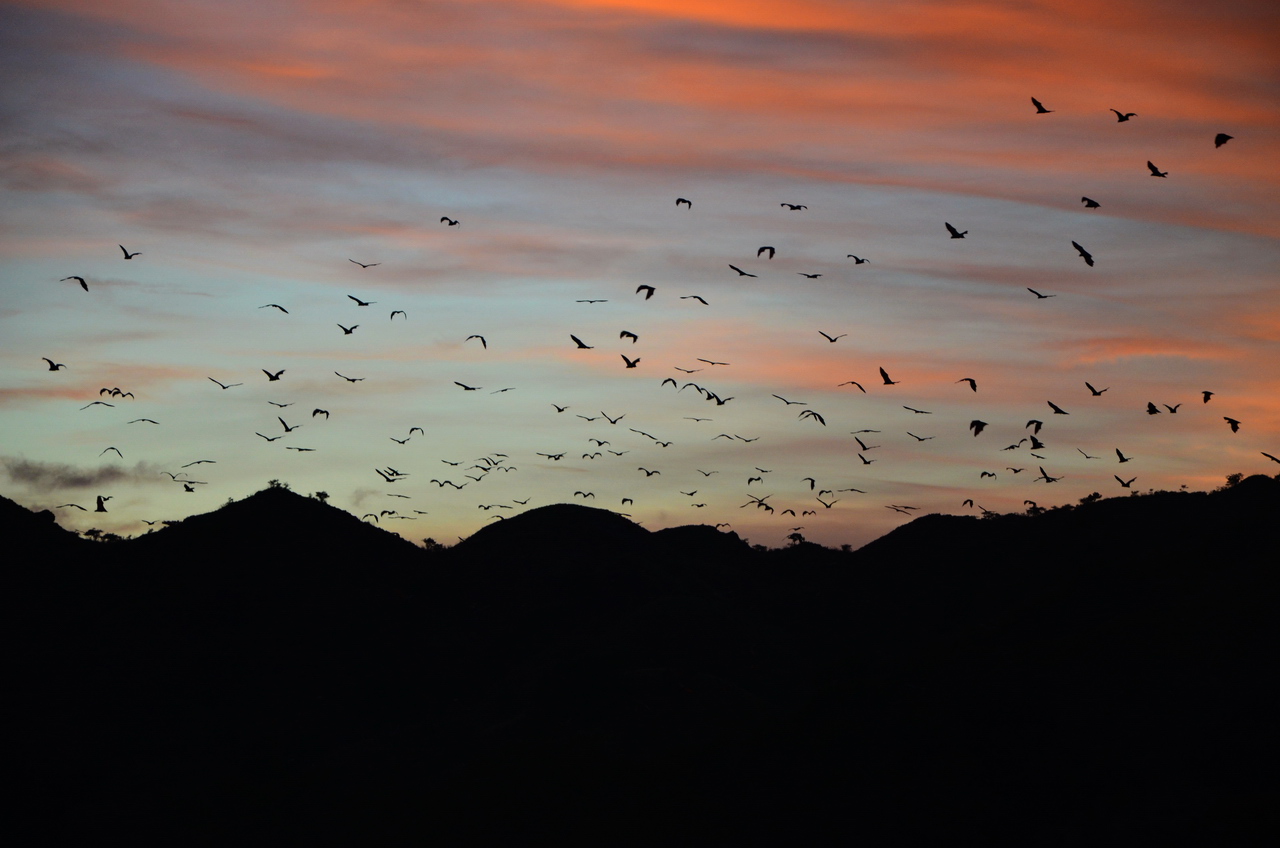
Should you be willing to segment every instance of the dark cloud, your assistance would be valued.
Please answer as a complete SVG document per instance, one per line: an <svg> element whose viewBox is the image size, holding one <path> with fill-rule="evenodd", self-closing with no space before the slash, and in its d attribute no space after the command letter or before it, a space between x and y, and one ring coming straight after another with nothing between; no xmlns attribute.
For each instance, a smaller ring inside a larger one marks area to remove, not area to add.
<svg viewBox="0 0 1280 848"><path fill-rule="evenodd" d="M128 468L113 464L97 468L85 468L63 463L40 462L18 457L0 457L0 466L10 482L40 492L50 492L66 489L82 489L124 483L158 483L164 480L160 467L146 462L140 462Z"/></svg>
<svg viewBox="0 0 1280 848"><path fill-rule="evenodd" d="M357 509L363 508L369 499L374 499L386 497L383 490L379 489L361 487L354 490L351 496L353 507Z"/></svg>

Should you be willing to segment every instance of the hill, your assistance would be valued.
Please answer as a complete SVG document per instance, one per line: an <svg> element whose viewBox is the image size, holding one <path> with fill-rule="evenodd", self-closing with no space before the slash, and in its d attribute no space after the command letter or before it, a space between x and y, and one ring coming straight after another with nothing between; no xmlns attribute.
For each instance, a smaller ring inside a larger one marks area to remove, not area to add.
<svg viewBox="0 0 1280 848"><path fill-rule="evenodd" d="M876 841L951 841L964 833L1023 844L1078 844L1103 832L1134 840L1247 844L1267 827L1276 783L1267 683L1273 676L1280 585L1269 546L1269 521L1280 505L1280 482L1260 476L1212 493L1167 493L1099 501L1029 516L922 516L854 554L801 545L765 553L707 527L649 532L616 513L573 505L553 505L497 522L448 551L427 552L315 500L275 488L139 539L94 544L50 530L49 521L2 500L0 518L19 550L78 551L75 557L39 555L38 577L11 586L13 737L6 746L30 804L54 805L54 815L26 819L27 837L82 822L190 844L219 844L251 834L318 842L488 840L536 832L566 843L833 834Z"/></svg>
<svg viewBox="0 0 1280 848"><path fill-rule="evenodd" d="M117 561L138 569L163 563L166 579L190 581L193 588L208 589L214 584L244 587L255 583L281 581L276 585L317 587L322 584L336 588L381 580L385 571L403 567L422 558L422 549L347 512L275 485L207 514L195 515L159 531L108 546Z"/></svg>
<svg viewBox="0 0 1280 848"><path fill-rule="evenodd" d="M71 557L80 552L89 551L91 543L60 527L51 511L32 512L6 497L0 496L0 535L14 542L13 551L18 555L11 559L4 572L4 580L24 579L26 574L46 563L53 557Z"/></svg>

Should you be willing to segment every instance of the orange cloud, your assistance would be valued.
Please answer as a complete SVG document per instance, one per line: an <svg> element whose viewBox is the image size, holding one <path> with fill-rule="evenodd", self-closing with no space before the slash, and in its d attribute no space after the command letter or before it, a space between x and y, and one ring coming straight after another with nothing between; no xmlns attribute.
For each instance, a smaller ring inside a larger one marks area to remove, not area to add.
<svg viewBox="0 0 1280 848"><path fill-rule="evenodd" d="M0 407L21 406L33 401L56 399L74 400L87 403L86 397L92 395L96 390L67 386L30 386L26 387L0 387Z"/></svg>
<svg viewBox="0 0 1280 848"><path fill-rule="evenodd" d="M311 62L290 62L276 61L272 62L248 61L240 65L248 75L259 75L284 78L294 80L321 81L332 79L338 69L333 67Z"/></svg>
<svg viewBox="0 0 1280 848"><path fill-rule="evenodd" d="M1193 339L1139 334L1065 339L1052 342L1049 346L1070 354L1072 363L1084 365L1141 357L1162 357L1224 361L1238 358L1239 352L1227 345Z"/></svg>
<svg viewBox="0 0 1280 848"><path fill-rule="evenodd" d="M823 0L683 3L643 0L481 3L467 9L330 0L314 4L307 16L273 16L246 8L232 48L225 13L179 3L182 12L145 0L87 7L67 0L66 10L123 25L119 49L137 60L188 75L211 89L315 116L356 122L384 133L416 134L435 149L477 163L512 164L552 171L632 167L701 173L766 172L801 179L930 188L1052 205L1026 184L1028 174L1057 176L1067 196L1082 182L1121 178L1129 160L1116 156L1071 156L1087 140L1169 149L1170 139L1198 137L1202 147L1173 159L1181 179L1232 177L1238 193L1254 193L1247 204L1215 203L1216 215L1132 202L1124 214L1210 227L1273 234L1280 230L1280 215L1269 211L1280 176L1241 156L1216 154L1207 145L1221 123L1277 153L1263 132L1276 121L1249 81L1274 77L1276 62L1256 21L1225 9L1208 33L1190 5L1132 4L1119 8L1049 2L1030 7L989 4L830 2ZM1056 111L1045 121L1032 115L1028 92L1033 87ZM1140 119L1117 130L1107 107L1136 108ZM1108 68L1105 75L1080 74L1081 66ZM172 218L159 206L147 222Z"/></svg>

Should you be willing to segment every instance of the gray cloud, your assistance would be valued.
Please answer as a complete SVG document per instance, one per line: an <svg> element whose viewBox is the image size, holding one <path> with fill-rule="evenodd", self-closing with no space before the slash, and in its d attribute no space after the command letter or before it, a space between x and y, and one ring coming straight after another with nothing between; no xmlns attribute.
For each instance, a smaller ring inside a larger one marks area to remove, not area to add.
<svg viewBox="0 0 1280 848"><path fill-rule="evenodd" d="M351 496L353 506L357 509L363 508L367 500L371 498L375 498L385 496L382 490L370 488L357 488Z"/></svg>
<svg viewBox="0 0 1280 848"><path fill-rule="evenodd" d="M95 468L85 468L63 463L40 462L18 457L0 457L0 466L10 482L40 492L51 492L64 489L82 489L122 483L158 483L163 480L159 466L142 461L130 467L111 465Z"/></svg>

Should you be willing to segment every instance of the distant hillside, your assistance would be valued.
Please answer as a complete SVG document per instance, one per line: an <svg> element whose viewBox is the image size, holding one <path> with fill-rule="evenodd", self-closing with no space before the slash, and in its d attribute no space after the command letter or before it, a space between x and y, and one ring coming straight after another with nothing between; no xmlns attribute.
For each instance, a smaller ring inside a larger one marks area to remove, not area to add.
<svg viewBox="0 0 1280 848"><path fill-rule="evenodd" d="M26 582L35 574L64 562L93 554L93 543L63 529L56 523L54 514L48 510L33 512L0 495L0 536L10 541L8 562L0 572L0 585Z"/></svg>
<svg viewBox="0 0 1280 848"><path fill-rule="evenodd" d="M1187 549L1193 545L1221 545L1232 532L1244 532L1277 503L1277 480L1259 474L1213 492L1158 492L1020 513L979 517L939 514L922 515L856 551L860 560L944 556L960 548L987 559L1015 555L1020 558L1059 557L1081 549L1138 544ZM227 562L278 557L292 560L359 550L361 560L387 562L417 555L421 549L378 526L281 486L273 486L212 511L132 539L97 547L58 526L48 511L36 514L0 496L0 525L10 536L39 545L67 545L100 553L128 551L128 558L172 556L188 562L207 559ZM527 510L488 525L450 549L452 556L474 562L514 554L556 553L544 566L563 561L638 561L671 556L750 558L753 552L735 535L696 524L650 532L617 513L573 504L558 504ZM786 553L791 559L807 551L822 559L818 545L800 544ZM1025 541L1031 549L1014 551L1009 543Z"/></svg>
<svg viewBox="0 0 1280 848"><path fill-rule="evenodd" d="M451 549L452 555L474 563L486 562L492 568L515 557L526 563L530 555L539 554L545 557L538 564L538 570L581 569L588 573L606 570L619 560L630 562L652 561L655 551L650 532L626 518L607 510L571 504L558 504L536 508L487 525Z"/></svg>
<svg viewBox="0 0 1280 848"><path fill-rule="evenodd" d="M650 533L617 513L574 505L551 505L496 522L449 550L428 552L323 503L276 487L138 539L88 543L8 501L0 501L0 519L16 549L40 552L10 569L11 641L8 759L24 781L15 808L48 811L11 831L44 842L87 823L181 844L225 844L250 834L328 844L519 840L534 832L560 844L759 838L948 844L963 836L1020 844L1084 845L1103 833L1126 842L1252 845L1275 823L1274 718L1268 691L1280 645L1275 617L1280 591L1271 535L1280 500L1280 480L1257 476L1212 493L1164 493L1103 500L1026 516L922 516L853 554L802 544L771 552L752 549L735 536L697 525Z"/></svg>
<svg viewBox="0 0 1280 848"><path fill-rule="evenodd" d="M213 512L193 516L160 531L110 546L121 561L163 563L172 571L199 570L209 580L268 579L272 574L331 580L338 585L391 568L403 567L422 558L422 550L397 536L344 511L281 487L269 487L239 501L230 502Z"/></svg>
<svg viewBox="0 0 1280 848"><path fill-rule="evenodd" d="M60 527L56 522L54 514L50 511L32 512L6 497L0 496L0 531L8 538L43 546L74 545L81 540L75 534Z"/></svg>
<svg viewBox="0 0 1280 848"><path fill-rule="evenodd" d="M1167 568L1205 557L1221 556L1257 534L1259 522L1267 522L1280 504L1280 481L1259 474L1213 492L1165 492L1110 498L1021 514L994 515L982 518L947 515L922 516L861 548L859 555L875 560L896 561L963 555L979 561L1014 561L1028 566L1033 565L1111 562L1133 567Z"/></svg>

